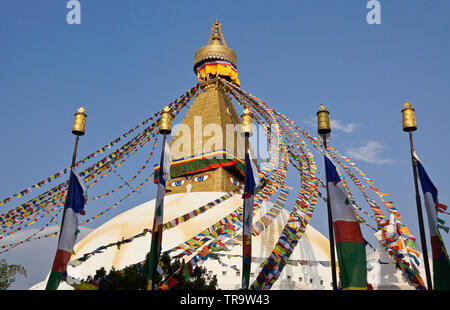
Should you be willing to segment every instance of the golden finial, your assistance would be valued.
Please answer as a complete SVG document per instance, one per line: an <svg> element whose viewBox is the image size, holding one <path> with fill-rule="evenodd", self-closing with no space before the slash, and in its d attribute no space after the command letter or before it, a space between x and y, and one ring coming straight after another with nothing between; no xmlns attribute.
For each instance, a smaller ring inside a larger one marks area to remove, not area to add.
<svg viewBox="0 0 450 310"><path fill-rule="evenodd" d="M159 123L159 133L162 134L169 134L171 133L172 125L172 117L171 110L169 106L165 106L161 115Z"/></svg>
<svg viewBox="0 0 450 310"><path fill-rule="evenodd" d="M417 127L415 115L415 110L409 102L408 101L404 104L404 108L402 109L403 119L403 131L413 131L417 130Z"/></svg>
<svg viewBox="0 0 450 310"><path fill-rule="evenodd" d="M75 114L74 125L73 123L72 133L75 135L81 136L85 134L85 124L87 115L85 113L86 110L82 105L77 111Z"/></svg>
<svg viewBox="0 0 450 310"><path fill-rule="evenodd" d="M223 35L221 28L222 24L216 19L211 29L211 33L207 44L196 51L194 58L194 71L197 75L197 66L202 64L204 60L205 61L211 59L220 59L228 61L232 63L237 68L236 55L234 51L228 47Z"/></svg>
<svg viewBox="0 0 450 310"><path fill-rule="evenodd" d="M318 125L318 133L321 134L326 134L331 132L330 122L329 117L329 111L327 111L325 106L322 103L317 113Z"/></svg>
<svg viewBox="0 0 450 310"><path fill-rule="evenodd" d="M208 45L214 44L212 45L220 45L221 42L223 46L227 47L227 45L222 33L221 28L222 24L220 24L218 20L217 18L211 29L211 34L208 43Z"/></svg>

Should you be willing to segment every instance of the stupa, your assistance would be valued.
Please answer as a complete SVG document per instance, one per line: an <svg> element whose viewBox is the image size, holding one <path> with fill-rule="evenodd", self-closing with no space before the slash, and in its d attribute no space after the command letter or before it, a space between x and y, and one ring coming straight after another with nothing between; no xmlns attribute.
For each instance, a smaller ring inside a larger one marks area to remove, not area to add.
<svg viewBox="0 0 450 310"><path fill-rule="evenodd" d="M175 247L211 226L242 206L241 188L243 181L244 163L243 142L237 129L240 122L240 118L227 92L217 77L224 79L240 87L237 70L236 54L227 44L223 36L220 23L216 20L211 30L208 44L198 50L195 54L193 69L198 78L200 92L192 104L170 142L172 156L171 179L167 186L164 209L164 223L168 222L192 211L232 191L236 194L203 213L165 232L163 236L162 247L163 252ZM290 261L275 284L271 289L331 289L331 273L329 265L330 257L328 239L309 224L306 231L291 256ZM140 233L145 229L152 229L155 200L151 200L126 211L94 230L76 244L71 261L102 246ZM68 266L67 272L72 278L85 279L101 267L121 269L129 265L143 261L150 248L151 234L117 247L111 247L101 253L94 255L78 267ZM237 289L241 287L242 248L238 238L233 240L222 240L229 248L217 259L209 259L202 265L217 276L220 289ZM256 278L262 262L269 256L289 218L289 212L283 208L274 220L259 234L253 236L252 251L251 282ZM255 223L263 218L274 206L272 202L264 201L253 217ZM31 288L36 289L45 289L47 279ZM59 289L74 289L62 282ZM155 177L159 171L159 166L155 166Z"/></svg>

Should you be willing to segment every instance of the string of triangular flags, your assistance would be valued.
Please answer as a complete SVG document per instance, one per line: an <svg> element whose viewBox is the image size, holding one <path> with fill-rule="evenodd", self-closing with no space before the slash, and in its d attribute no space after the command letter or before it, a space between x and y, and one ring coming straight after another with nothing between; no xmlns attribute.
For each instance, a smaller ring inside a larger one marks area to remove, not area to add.
<svg viewBox="0 0 450 310"><path fill-rule="evenodd" d="M5 213L0 216L0 223L2 230L0 233L0 240L8 235L13 234L37 222L44 217L57 211L59 207L64 204L67 180L57 186ZM88 185L90 188L112 171L121 166L125 160L134 154L156 135L154 131L159 121L156 120L133 139L112 153L91 166L80 173L80 175L84 176L86 181L94 181ZM160 111L149 118L109 144L81 160L77 162L77 166L94 157L104 152L139 128L144 126L156 117L162 113ZM176 115L193 97L197 91L197 87L193 87L187 92L169 104ZM127 195L108 209L102 212L85 222L89 222L97 218L118 205L136 191L132 191L129 195ZM2 246L2 248L13 248L20 244L38 239L34 236L25 239L25 240ZM147 166L156 145L155 142L151 154L137 174L130 179L127 183L134 181L137 177ZM105 194L93 198L98 199L103 198L123 187L123 185ZM52 181L66 172L62 171L48 178L48 182ZM56 236L55 232L38 238ZM40 187L47 182L40 182L36 188ZM148 179L147 179L136 188L140 188ZM12 199L4 199L8 202Z"/></svg>

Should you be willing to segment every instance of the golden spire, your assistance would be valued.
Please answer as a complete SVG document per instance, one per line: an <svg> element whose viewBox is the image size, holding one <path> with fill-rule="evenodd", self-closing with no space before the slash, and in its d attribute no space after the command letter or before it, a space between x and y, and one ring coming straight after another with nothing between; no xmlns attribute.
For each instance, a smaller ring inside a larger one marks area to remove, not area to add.
<svg viewBox="0 0 450 310"><path fill-rule="evenodd" d="M226 42L223 36L221 28L222 24L216 19L211 30L211 34L207 45L202 47L196 51L194 59L194 72L197 73L196 68L199 63L205 60L212 59L220 59L228 61L232 63L237 68L236 56L235 52L227 46Z"/></svg>
<svg viewBox="0 0 450 310"><path fill-rule="evenodd" d="M227 45L222 33L221 28L222 24L219 24L219 22L217 18L211 29L211 34L208 43L208 45L214 44L212 45L221 45L221 42L226 48L227 46Z"/></svg>

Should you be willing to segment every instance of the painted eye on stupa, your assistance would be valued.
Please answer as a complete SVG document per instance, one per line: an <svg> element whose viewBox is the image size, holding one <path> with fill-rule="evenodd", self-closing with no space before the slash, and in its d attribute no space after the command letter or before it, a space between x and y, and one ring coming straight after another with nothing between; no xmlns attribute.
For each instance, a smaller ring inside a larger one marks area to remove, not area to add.
<svg viewBox="0 0 450 310"><path fill-rule="evenodd" d="M170 186L175 187L177 187L183 185L185 182L185 180L177 180L179 181L174 181L170 183Z"/></svg>
<svg viewBox="0 0 450 310"><path fill-rule="evenodd" d="M204 175L202 176L197 176L193 178L194 182L202 182L209 178L209 175Z"/></svg>
<svg viewBox="0 0 450 310"><path fill-rule="evenodd" d="M233 185L239 186L240 184L237 180L232 177L229 177L230 180Z"/></svg>

